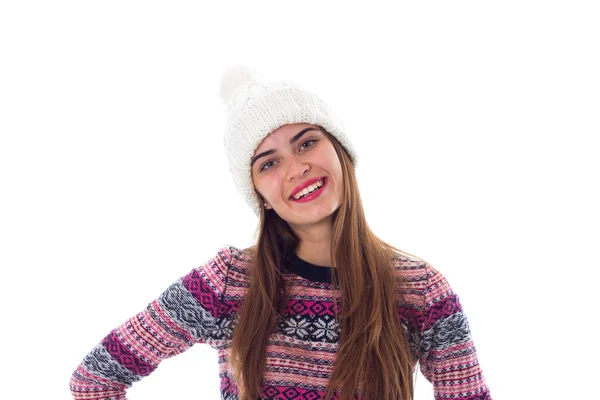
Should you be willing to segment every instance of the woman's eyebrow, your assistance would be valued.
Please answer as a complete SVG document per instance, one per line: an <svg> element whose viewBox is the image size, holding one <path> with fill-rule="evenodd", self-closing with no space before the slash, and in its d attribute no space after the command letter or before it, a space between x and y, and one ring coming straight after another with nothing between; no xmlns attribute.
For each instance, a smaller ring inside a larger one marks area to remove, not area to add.
<svg viewBox="0 0 600 400"><path fill-rule="evenodd" d="M289 142L291 144L295 143L295 142L303 136L306 132L314 130L320 130L314 127L307 127L309 128L305 128L291 138ZM255 162L255 161L264 156L266 156L275 152L276 152L276 149L271 149L260 153L253 158L251 164L251 168Z"/></svg>

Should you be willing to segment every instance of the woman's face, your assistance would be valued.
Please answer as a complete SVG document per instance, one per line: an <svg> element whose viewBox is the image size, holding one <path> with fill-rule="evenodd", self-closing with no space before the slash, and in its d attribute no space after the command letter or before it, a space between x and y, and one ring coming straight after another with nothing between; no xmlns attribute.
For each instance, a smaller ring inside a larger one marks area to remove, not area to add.
<svg viewBox="0 0 600 400"><path fill-rule="evenodd" d="M304 225L316 223L330 217L341 204L343 193L343 182L341 165L332 143L316 125L302 123L283 126L268 135L255 150L252 160L251 170L254 187L268 205L267 209L272 209L283 219L291 225ZM324 185L311 196L318 195L309 201L299 202L290 197L297 187L315 178L325 178ZM274 152L265 155L260 154L271 150Z"/></svg>

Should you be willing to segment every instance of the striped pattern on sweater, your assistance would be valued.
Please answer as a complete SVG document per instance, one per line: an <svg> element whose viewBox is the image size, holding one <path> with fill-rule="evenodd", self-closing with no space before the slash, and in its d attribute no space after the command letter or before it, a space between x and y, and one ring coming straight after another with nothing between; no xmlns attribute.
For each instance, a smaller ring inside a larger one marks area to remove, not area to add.
<svg viewBox="0 0 600 400"><path fill-rule="evenodd" d="M124 400L129 387L155 370L162 360L181 353L197 343L206 343L218 352L221 400L238 400L238 390L230 363L230 348L236 316L248 287L250 259L241 250L231 246L225 246L218 251L217 255L175 282L142 311L109 333L85 358L73 373L70 382L73 398L80 400ZM435 399L491 400L490 394L481 370L467 321L457 296L441 273L420 259L405 255L395 258L395 272L403 278L398 305L399 316L414 354L420 342L420 371L433 385ZM267 358L261 399L312 400L321 398L332 372L340 337L340 329L334 317L334 295L339 295L339 290L332 287L330 275L335 269L315 266L297 258L288 268L283 268L287 293L287 302L284 317L267 343Z"/></svg>

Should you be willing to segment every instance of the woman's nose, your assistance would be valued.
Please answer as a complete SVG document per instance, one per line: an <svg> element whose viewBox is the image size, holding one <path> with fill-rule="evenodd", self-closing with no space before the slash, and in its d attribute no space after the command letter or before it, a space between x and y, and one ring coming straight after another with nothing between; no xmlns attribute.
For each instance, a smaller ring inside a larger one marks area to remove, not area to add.
<svg viewBox="0 0 600 400"><path fill-rule="evenodd" d="M308 164L304 161L302 161L292 160L288 168L288 179L295 178L302 178L310 168Z"/></svg>

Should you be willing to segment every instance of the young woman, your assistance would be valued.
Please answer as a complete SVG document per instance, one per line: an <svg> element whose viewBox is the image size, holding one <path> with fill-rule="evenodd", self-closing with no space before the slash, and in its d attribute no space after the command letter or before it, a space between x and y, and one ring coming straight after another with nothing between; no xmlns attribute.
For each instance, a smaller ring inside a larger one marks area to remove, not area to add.
<svg viewBox="0 0 600 400"><path fill-rule="evenodd" d="M109 333L85 358L73 373L70 383L74 399L125 399L127 387L154 371L162 360L180 353L197 343L205 343L218 350L222 400L287 399L305 400L326 399L404 400L413 398L413 376L417 366L434 387L435 399L491 399L459 299L441 273L426 262L379 239L367 226L355 174L357 154L338 120L317 96L291 84L259 82L242 67L228 69L220 87L227 106L226 154L236 187L259 218L258 238L254 246L244 249L225 246L212 258L171 285L145 309Z"/></svg>

